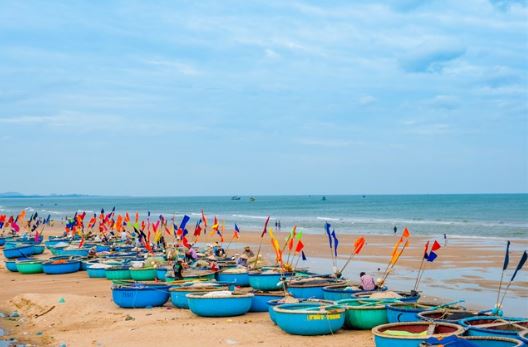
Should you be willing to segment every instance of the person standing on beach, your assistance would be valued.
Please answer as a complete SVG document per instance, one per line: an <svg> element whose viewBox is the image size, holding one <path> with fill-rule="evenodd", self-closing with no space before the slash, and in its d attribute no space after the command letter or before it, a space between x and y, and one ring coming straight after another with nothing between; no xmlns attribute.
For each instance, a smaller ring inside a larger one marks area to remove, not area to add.
<svg viewBox="0 0 528 347"><path fill-rule="evenodd" d="M446 233L442 234L444 235L444 247L447 246L447 234Z"/></svg>
<svg viewBox="0 0 528 347"><path fill-rule="evenodd" d="M393 230L395 235L397 232L397 226L394 226Z"/></svg>

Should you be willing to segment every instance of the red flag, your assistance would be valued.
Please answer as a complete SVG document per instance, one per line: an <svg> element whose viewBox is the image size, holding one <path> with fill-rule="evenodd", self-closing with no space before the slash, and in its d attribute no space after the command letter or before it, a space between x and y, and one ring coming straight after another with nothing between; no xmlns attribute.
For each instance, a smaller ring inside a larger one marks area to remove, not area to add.
<svg viewBox="0 0 528 347"><path fill-rule="evenodd" d="M405 228L402 235L403 238L408 238L410 235L410 233L407 228Z"/></svg>
<svg viewBox="0 0 528 347"><path fill-rule="evenodd" d="M436 251L441 248L441 245L435 240L433 244L431 249L432 251Z"/></svg>
<svg viewBox="0 0 528 347"><path fill-rule="evenodd" d="M270 216L268 216L265 222L263 230L261 236L261 238L265 236L263 235L265 235L267 231L267 227L269 222Z"/></svg>
<svg viewBox="0 0 528 347"><path fill-rule="evenodd" d="M294 242L294 237L291 237L288 242L288 248L290 252L293 248Z"/></svg>
<svg viewBox="0 0 528 347"><path fill-rule="evenodd" d="M185 236L182 238L182 242L185 247L190 249L191 247L191 246L188 241L186 237Z"/></svg>
<svg viewBox="0 0 528 347"><path fill-rule="evenodd" d="M138 223L139 219L139 214L136 210L135 217L135 223Z"/></svg>
<svg viewBox="0 0 528 347"><path fill-rule="evenodd" d="M128 223L130 222L130 217L128 212L126 212L124 220L127 224Z"/></svg>
<svg viewBox="0 0 528 347"><path fill-rule="evenodd" d="M428 254L428 250L429 244L431 242L427 241L425 245L424 252L424 258L426 258Z"/></svg>
<svg viewBox="0 0 528 347"><path fill-rule="evenodd" d="M366 241L364 237L361 237L357 239L354 244L354 254L358 255L364 246L366 242Z"/></svg>
<svg viewBox="0 0 528 347"><path fill-rule="evenodd" d="M304 245L301 240L299 240L296 247L295 252L296 253L298 253L302 251L304 247Z"/></svg>
<svg viewBox="0 0 528 347"><path fill-rule="evenodd" d="M171 235L171 231L170 230L167 226L168 225L164 225L164 227L166 234Z"/></svg>
<svg viewBox="0 0 528 347"><path fill-rule="evenodd" d="M202 213L202 218L205 228L207 228L208 224L207 220L204 213L204 211L202 208L201 215Z"/></svg>

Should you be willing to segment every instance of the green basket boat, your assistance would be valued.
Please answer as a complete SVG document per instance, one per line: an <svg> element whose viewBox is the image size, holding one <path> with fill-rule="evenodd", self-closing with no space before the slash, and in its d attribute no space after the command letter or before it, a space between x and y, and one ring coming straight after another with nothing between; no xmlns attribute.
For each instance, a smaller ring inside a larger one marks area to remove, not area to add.
<svg viewBox="0 0 528 347"><path fill-rule="evenodd" d="M371 300L346 299L337 301L337 304L346 308L345 317L345 329L365 330L369 330L379 325L388 323L386 304L395 302L394 299L386 300Z"/></svg>
<svg viewBox="0 0 528 347"><path fill-rule="evenodd" d="M42 273L43 269L42 262L38 261L35 261L31 260L33 261L20 261L16 263L16 267L18 272L22 274L31 274Z"/></svg>
<svg viewBox="0 0 528 347"><path fill-rule="evenodd" d="M105 274L106 278L110 280L126 280L131 279L131 275L130 270L126 267L113 267L106 269Z"/></svg>
<svg viewBox="0 0 528 347"><path fill-rule="evenodd" d="M154 268L130 268L130 276L133 280L140 281L152 281L156 279L156 269Z"/></svg>

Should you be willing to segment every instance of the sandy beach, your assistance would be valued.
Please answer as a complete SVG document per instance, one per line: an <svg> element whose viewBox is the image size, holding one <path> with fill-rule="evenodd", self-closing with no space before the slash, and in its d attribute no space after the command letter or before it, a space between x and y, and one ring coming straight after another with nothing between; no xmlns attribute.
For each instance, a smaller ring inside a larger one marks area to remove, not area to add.
<svg viewBox="0 0 528 347"><path fill-rule="evenodd" d="M370 331L352 331L342 330L333 336L302 337L285 334L270 321L267 313L251 313L240 317L212 319L199 318L189 311L175 308L169 302L163 308L127 310L118 308L111 300L110 282L104 279L89 279L84 272L54 276L42 274L24 276L6 271L2 260L0 267L0 280L3 286L0 296L0 311L8 314L16 310L21 317L2 321L8 336L27 343L42 346L140 346L155 344L159 346L172 346L179 340L190 346L216 345L265 346L348 346L374 346ZM468 307L478 309L491 307L494 303L503 257L503 241L488 239L460 239L448 239L448 245L439 251L439 259L428 266L420 289L428 296L427 300L441 302L452 299L465 299ZM397 236L391 235L366 235L367 245L362 253L354 259L344 273L344 277L356 281L360 271L367 271L375 275L379 267L383 270ZM405 252L395 270L388 278L387 284L390 288L408 290L412 288L426 237L412 237L411 245ZM320 273L331 272L331 261L326 235L305 234L303 238L308 261L299 265ZM512 285L510 294L504 310L510 315L528 313L528 282L525 274L521 274L520 278ZM256 249L260 240L260 232L244 232L239 242L233 242L229 253L233 254L246 244ZM356 235L341 234L338 262L342 266L350 253ZM521 250L528 246L528 240L514 240L512 250L512 263L516 263ZM266 259L272 259L272 251L269 239L266 235L262 248ZM61 233L61 227L56 225L47 235ZM280 239L284 239L286 232L278 234ZM205 242L214 241L209 235ZM40 257L49 257L48 251Z"/></svg>

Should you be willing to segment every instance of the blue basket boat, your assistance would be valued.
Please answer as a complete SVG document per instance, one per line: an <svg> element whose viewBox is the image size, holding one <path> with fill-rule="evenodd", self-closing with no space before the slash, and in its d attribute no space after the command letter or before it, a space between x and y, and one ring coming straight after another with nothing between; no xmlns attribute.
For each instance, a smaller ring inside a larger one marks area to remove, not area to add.
<svg viewBox="0 0 528 347"><path fill-rule="evenodd" d="M7 269L8 270L12 272L18 272L16 265L17 260L31 260L31 258L18 258L14 260L7 260L5 261L5 265Z"/></svg>
<svg viewBox="0 0 528 347"><path fill-rule="evenodd" d="M518 337L527 347L528 345L528 330L523 330L525 331L520 331L518 334L519 337Z"/></svg>
<svg viewBox="0 0 528 347"><path fill-rule="evenodd" d="M44 273L49 274L62 274L73 273L79 271L81 267L81 260L70 259L72 260L60 260L50 261L44 262L42 267Z"/></svg>
<svg viewBox="0 0 528 347"><path fill-rule="evenodd" d="M403 302L416 302L419 300L420 296L421 295L417 292L395 291L393 292L397 294L401 297L396 300ZM366 291L362 292L353 294L355 298L370 298L372 294L379 292L377 291L369 291L365 292Z"/></svg>
<svg viewBox="0 0 528 347"><path fill-rule="evenodd" d="M49 248L59 243L70 243L70 239L66 238L49 238L47 242L46 240L44 243L47 248Z"/></svg>
<svg viewBox="0 0 528 347"><path fill-rule="evenodd" d="M478 317L467 318L460 320L459 324L466 328L466 334L469 336L492 336L510 338L518 338L518 333L524 329L528 329L528 321L518 318L491 316L476 316Z"/></svg>
<svg viewBox="0 0 528 347"><path fill-rule="evenodd" d="M161 267L156 269L156 278L161 281L165 281L167 275L168 269L163 267Z"/></svg>
<svg viewBox="0 0 528 347"><path fill-rule="evenodd" d="M45 249L45 246L41 245L32 245L32 251L33 255L38 255L43 253Z"/></svg>
<svg viewBox="0 0 528 347"><path fill-rule="evenodd" d="M249 276L247 272L241 273L232 273L221 271L216 274L216 278L219 282L220 281L228 283L231 283L236 286L242 287L246 287L250 285L249 278Z"/></svg>
<svg viewBox="0 0 528 347"><path fill-rule="evenodd" d="M89 249L83 248L79 248L81 249L62 249L55 255L72 256L87 257L89 253Z"/></svg>
<svg viewBox="0 0 528 347"><path fill-rule="evenodd" d="M189 308L188 300L186 296L187 294L204 293L214 291L225 290L229 289L227 287L217 284L219 285L208 286L186 286L172 287L170 290L170 295L172 304L176 307L185 309Z"/></svg>
<svg viewBox="0 0 528 347"><path fill-rule="evenodd" d="M188 301L189 309L196 315L204 317L229 317L242 315L248 312L251 306L253 295L252 293L242 294L232 293L232 295L223 297L207 297L205 293L193 293L185 295Z"/></svg>
<svg viewBox="0 0 528 347"><path fill-rule="evenodd" d="M280 305L286 304L283 299L276 299L268 301L268 313L270 318L274 324L276 324L276 320L275 316L276 314L273 308ZM318 303L322 305L335 305L334 301L315 299L300 299L299 302L302 303Z"/></svg>
<svg viewBox="0 0 528 347"><path fill-rule="evenodd" d="M129 285L114 285L112 288L112 298L115 304L122 308L136 308L157 307L162 306L169 300L169 286L162 284L148 284L134 283Z"/></svg>
<svg viewBox="0 0 528 347"><path fill-rule="evenodd" d="M24 245L16 245L15 247L9 248L4 248L3 251L4 257L8 259L22 258L22 257L26 258L31 256L34 254L33 251L33 245L29 245L28 244Z"/></svg>
<svg viewBox="0 0 528 347"><path fill-rule="evenodd" d="M464 328L458 325L450 323L418 322L407 322L403 323L392 323L380 325L373 328L372 331L376 347L419 347L427 339L431 337L439 338L443 339L451 335L460 335L464 333Z"/></svg>
<svg viewBox="0 0 528 347"><path fill-rule="evenodd" d="M349 299L354 298L354 294L368 292L360 289L353 289L358 287L358 285L342 284L334 284L322 288L323 294L323 298L326 300L339 301L337 300ZM384 291L388 289L384 286L381 290Z"/></svg>
<svg viewBox="0 0 528 347"><path fill-rule="evenodd" d="M470 311L463 310L443 309L439 309L441 310L425 311L421 312L416 315L420 320L427 321L431 321L446 322L456 324L462 319L474 317L479 316L479 313Z"/></svg>
<svg viewBox="0 0 528 347"><path fill-rule="evenodd" d="M431 338L426 340L425 342L421 344L421 347L443 346L450 347L522 347L523 343L519 340L508 338L486 336L467 336L459 337L454 335L441 339Z"/></svg>
<svg viewBox="0 0 528 347"><path fill-rule="evenodd" d="M419 313L429 310L431 306L405 302L406 303L394 303L388 304L386 308L387 312L387 318L389 323L408 322L416 322L421 320L418 316Z"/></svg>
<svg viewBox="0 0 528 347"><path fill-rule="evenodd" d="M305 299L313 298L314 299L324 299L324 295L323 288L327 287L333 284L335 285L337 281L326 279L310 279L309 277L304 279L296 280L289 281L287 287L290 294L296 298Z"/></svg>
<svg viewBox="0 0 528 347"><path fill-rule="evenodd" d="M93 267L94 263L93 265L90 265L86 270L87 274L89 278L106 278L106 268L104 267Z"/></svg>
<svg viewBox="0 0 528 347"><path fill-rule="evenodd" d="M292 276L292 273L286 273L282 274L278 273L263 273L259 272L251 272L248 274L250 286L256 290L269 291L276 290L280 288L280 282L282 278L287 278Z"/></svg>
<svg viewBox="0 0 528 347"><path fill-rule="evenodd" d="M268 303L271 300L279 300L284 298L284 292L282 291L265 292L261 291L253 291L254 296L253 296L251 305L250 310L252 312L267 312L269 308Z"/></svg>
<svg viewBox="0 0 528 347"><path fill-rule="evenodd" d="M289 334L310 336L331 334L336 332L343 327L345 320L345 309L340 307L327 305L320 303L310 303L285 304L273 307L276 324L284 331Z"/></svg>

